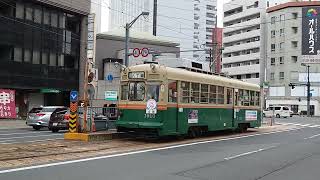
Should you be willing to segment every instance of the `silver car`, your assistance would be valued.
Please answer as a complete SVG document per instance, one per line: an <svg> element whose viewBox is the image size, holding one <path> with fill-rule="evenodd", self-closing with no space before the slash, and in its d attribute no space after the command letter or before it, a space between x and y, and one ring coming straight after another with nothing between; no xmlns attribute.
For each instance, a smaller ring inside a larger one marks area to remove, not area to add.
<svg viewBox="0 0 320 180"><path fill-rule="evenodd" d="M60 106L43 106L45 107L40 107L34 108L29 112L27 118L26 123L28 126L32 126L35 130L39 130L43 127L48 127L49 125L49 121L53 112L57 111L61 111L67 109L66 107Z"/></svg>

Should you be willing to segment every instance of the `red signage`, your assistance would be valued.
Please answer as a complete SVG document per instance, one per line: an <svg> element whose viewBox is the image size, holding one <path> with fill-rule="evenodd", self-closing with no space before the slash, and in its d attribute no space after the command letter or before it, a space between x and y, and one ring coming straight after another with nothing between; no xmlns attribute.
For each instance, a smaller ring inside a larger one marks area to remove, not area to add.
<svg viewBox="0 0 320 180"><path fill-rule="evenodd" d="M1 89L0 90L0 118L16 118L16 114L15 97L15 90Z"/></svg>
<svg viewBox="0 0 320 180"><path fill-rule="evenodd" d="M133 56L136 58L140 56L140 49L138 48L134 48L133 51Z"/></svg>

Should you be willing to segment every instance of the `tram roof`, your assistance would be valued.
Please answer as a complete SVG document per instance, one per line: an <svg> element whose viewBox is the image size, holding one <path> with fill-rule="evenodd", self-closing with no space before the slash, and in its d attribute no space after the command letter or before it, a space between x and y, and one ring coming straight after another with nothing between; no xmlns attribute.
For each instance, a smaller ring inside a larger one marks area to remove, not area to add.
<svg viewBox="0 0 320 180"><path fill-rule="evenodd" d="M256 84L246 82L217 75L213 75L201 73L190 71L185 69L168 67L161 65L154 64L156 67L156 71L160 73L166 74L166 75L168 79L179 80L189 82L196 82L206 84L211 84L213 83L219 85L223 86L227 86L241 89L245 89L258 91L260 90L260 86ZM138 65L129 67L130 71L151 71L151 69L150 64L140 64L142 65Z"/></svg>

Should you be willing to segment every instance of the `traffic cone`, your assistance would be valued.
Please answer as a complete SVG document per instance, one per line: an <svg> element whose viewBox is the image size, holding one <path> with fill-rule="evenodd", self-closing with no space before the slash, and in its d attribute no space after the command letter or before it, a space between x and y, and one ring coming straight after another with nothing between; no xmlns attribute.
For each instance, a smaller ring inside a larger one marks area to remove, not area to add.
<svg viewBox="0 0 320 180"><path fill-rule="evenodd" d="M96 132L96 128L94 120L92 122L92 127L91 130L92 128L92 132Z"/></svg>

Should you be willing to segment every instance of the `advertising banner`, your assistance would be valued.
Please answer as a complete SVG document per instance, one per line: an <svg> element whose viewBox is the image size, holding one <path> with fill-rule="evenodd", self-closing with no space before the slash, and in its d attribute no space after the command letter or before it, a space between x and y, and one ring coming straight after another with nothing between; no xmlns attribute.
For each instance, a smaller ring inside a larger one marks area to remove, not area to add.
<svg viewBox="0 0 320 180"><path fill-rule="evenodd" d="M320 11L320 7L305 7L303 8L302 9L302 41L301 45L302 51L302 63L320 63L320 33L319 24L320 16L319 18L318 14Z"/></svg>
<svg viewBox="0 0 320 180"><path fill-rule="evenodd" d="M15 90L4 89L0 89L0 118L16 118L16 114L15 97Z"/></svg>

